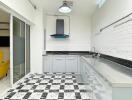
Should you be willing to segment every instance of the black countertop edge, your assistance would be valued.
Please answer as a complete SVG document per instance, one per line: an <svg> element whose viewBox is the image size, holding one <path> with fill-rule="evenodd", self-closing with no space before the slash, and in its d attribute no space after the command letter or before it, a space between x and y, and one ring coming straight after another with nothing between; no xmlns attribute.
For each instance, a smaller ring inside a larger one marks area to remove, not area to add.
<svg viewBox="0 0 132 100"><path fill-rule="evenodd" d="M100 54L100 57L111 61L119 64L129 68L132 68L132 61L129 60L116 57L104 54Z"/></svg>
<svg viewBox="0 0 132 100"><path fill-rule="evenodd" d="M112 56L100 53L100 58L102 58L116 63L124 66L128 68L132 68L132 61L125 59ZM94 57L95 57L95 59L98 53L94 52L90 52L90 54L94 54L93 58Z"/></svg>
<svg viewBox="0 0 132 100"><path fill-rule="evenodd" d="M74 55L89 55L94 54L92 52L88 51L46 51L46 54L51 54L56 55L54 54L63 55L63 54L66 55L64 54L71 55L69 54Z"/></svg>

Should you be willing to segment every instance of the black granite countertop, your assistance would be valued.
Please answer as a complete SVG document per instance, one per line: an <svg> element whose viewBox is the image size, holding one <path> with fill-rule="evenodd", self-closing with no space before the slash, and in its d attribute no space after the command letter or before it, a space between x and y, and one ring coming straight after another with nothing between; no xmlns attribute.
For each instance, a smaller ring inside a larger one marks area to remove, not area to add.
<svg viewBox="0 0 132 100"><path fill-rule="evenodd" d="M96 58L97 53L89 51L48 51L47 50L46 55L83 55L87 56L92 55L91 57L93 57L93 53L95 58ZM125 66L125 67L132 68L132 61L125 59L120 58L111 56L110 55L100 54L100 58L106 59L111 61Z"/></svg>
<svg viewBox="0 0 132 100"><path fill-rule="evenodd" d="M90 55L93 54L89 51L48 51L47 50L46 55Z"/></svg>

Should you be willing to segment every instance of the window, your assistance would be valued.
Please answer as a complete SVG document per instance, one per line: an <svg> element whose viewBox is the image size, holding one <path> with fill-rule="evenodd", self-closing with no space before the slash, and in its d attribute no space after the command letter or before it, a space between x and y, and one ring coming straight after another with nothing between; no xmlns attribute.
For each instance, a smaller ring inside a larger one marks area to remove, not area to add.
<svg viewBox="0 0 132 100"><path fill-rule="evenodd" d="M107 0L96 0L97 2L97 4L99 7L100 8L103 6L106 1Z"/></svg>

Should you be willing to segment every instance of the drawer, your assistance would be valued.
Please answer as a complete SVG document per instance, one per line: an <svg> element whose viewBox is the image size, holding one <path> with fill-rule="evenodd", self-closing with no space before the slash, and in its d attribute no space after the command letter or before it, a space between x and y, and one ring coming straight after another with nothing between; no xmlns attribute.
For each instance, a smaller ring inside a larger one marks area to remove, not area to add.
<svg viewBox="0 0 132 100"><path fill-rule="evenodd" d="M77 61L77 57L66 57L66 59L71 60L75 60L76 59Z"/></svg>
<svg viewBox="0 0 132 100"><path fill-rule="evenodd" d="M67 56L65 55L55 55L52 57L56 57L55 58L57 57L64 58Z"/></svg>

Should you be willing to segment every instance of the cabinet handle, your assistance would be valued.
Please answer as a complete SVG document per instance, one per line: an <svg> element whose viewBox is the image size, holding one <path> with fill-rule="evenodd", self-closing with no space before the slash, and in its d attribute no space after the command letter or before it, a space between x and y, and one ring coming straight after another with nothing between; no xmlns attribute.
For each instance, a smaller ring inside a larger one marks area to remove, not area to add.
<svg viewBox="0 0 132 100"><path fill-rule="evenodd" d="M67 59L70 60L76 60L74 59Z"/></svg>
<svg viewBox="0 0 132 100"><path fill-rule="evenodd" d="M58 60L64 60L62 59L55 59Z"/></svg>

